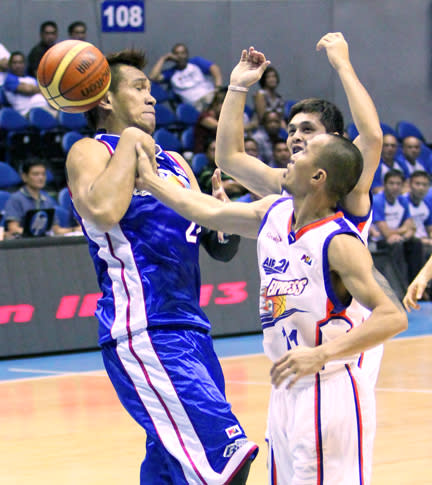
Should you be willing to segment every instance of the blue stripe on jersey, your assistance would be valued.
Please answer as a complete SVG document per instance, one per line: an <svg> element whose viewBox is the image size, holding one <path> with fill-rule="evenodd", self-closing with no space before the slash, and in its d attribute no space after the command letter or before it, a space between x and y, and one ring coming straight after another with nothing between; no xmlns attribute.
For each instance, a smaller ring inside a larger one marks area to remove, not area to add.
<svg viewBox="0 0 432 485"><path fill-rule="evenodd" d="M350 305L352 300L351 295L348 303L346 304L340 301L335 292L331 283L330 274L330 269L328 259L328 247L332 239L337 235L346 234L354 236L363 242L359 234L358 234L341 218L333 220L341 227L326 237L323 247L323 255L322 259L323 263L323 276L327 295L334 306L333 313L338 313L342 311Z"/></svg>
<svg viewBox="0 0 432 485"><path fill-rule="evenodd" d="M364 222L368 220L372 211L373 203L373 197L371 192L369 192L370 206L368 213L364 216L356 216L352 214L349 212L338 203L337 206L337 210L339 210L343 212L345 218L348 220L358 228L359 225Z"/></svg>
<svg viewBox="0 0 432 485"><path fill-rule="evenodd" d="M362 451L363 445L362 428L362 424L361 409L360 404L357 387L357 384L349 366L350 365L345 364L345 367L348 373L351 383L353 390L354 402L356 414L357 430L358 452L359 479L359 485L364 485L363 472L363 458Z"/></svg>
<svg viewBox="0 0 432 485"><path fill-rule="evenodd" d="M88 240L90 253L96 270L99 285L103 294L98 303L96 314L99 321L99 340L101 344L123 335L146 328L159 327L164 325L193 326L210 331L210 323L199 305L201 283L199 265L199 237L200 227L182 217L161 203L149 193L135 189L129 208L119 223L107 233L99 230L93 225L78 217L84 229L84 234ZM173 182L188 187L190 183L186 173L174 159L157 147L156 159L160 176ZM97 134L96 138L115 150L120 136L107 134Z"/></svg>

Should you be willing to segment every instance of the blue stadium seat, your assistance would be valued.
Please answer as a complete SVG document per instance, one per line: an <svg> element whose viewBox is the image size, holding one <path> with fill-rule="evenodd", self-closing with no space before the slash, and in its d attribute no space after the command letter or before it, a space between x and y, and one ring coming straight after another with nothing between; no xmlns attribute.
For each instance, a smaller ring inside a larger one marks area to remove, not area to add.
<svg viewBox="0 0 432 485"><path fill-rule="evenodd" d="M172 98L171 93L162 86L162 84L155 82L153 82L151 86L151 93L154 98L155 98L157 103L162 103L171 99Z"/></svg>
<svg viewBox="0 0 432 485"><path fill-rule="evenodd" d="M283 113L284 119L288 119L290 111L292 106L298 102L295 100L286 100L284 106L284 115Z"/></svg>
<svg viewBox="0 0 432 485"><path fill-rule="evenodd" d="M191 164L192 169L195 175L198 176L206 165L209 163L207 156L203 153L198 153L193 156Z"/></svg>
<svg viewBox="0 0 432 485"><path fill-rule="evenodd" d="M397 137L401 140L409 136L413 136L418 138L424 142L426 142L424 135L416 125L410 122L402 120L397 123L396 127Z"/></svg>
<svg viewBox="0 0 432 485"><path fill-rule="evenodd" d="M62 207L60 206L56 206L55 208L55 212L59 222L59 225L64 228L70 227L72 226L70 218L70 212Z"/></svg>
<svg viewBox="0 0 432 485"><path fill-rule="evenodd" d="M70 195L69 190L66 186L59 191L57 199L60 207L61 207L69 211L71 206L71 199Z"/></svg>
<svg viewBox="0 0 432 485"><path fill-rule="evenodd" d="M59 125L58 120L49 112L42 108L37 107L30 110L28 117L30 123L39 133L41 149L41 154L44 158L51 159L57 159L63 157L61 142L64 131Z"/></svg>
<svg viewBox="0 0 432 485"><path fill-rule="evenodd" d="M183 131L181 135L181 141L183 149L183 151L193 151L194 149L195 137L195 130L194 126L190 126Z"/></svg>
<svg viewBox="0 0 432 485"><path fill-rule="evenodd" d="M74 143L84 137L85 136L81 133L74 131L69 131L63 135L61 143L62 143L62 147L64 154L67 154Z"/></svg>
<svg viewBox="0 0 432 485"><path fill-rule="evenodd" d="M177 119L175 113L171 109L164 105L160 105L156 104L155 106L156 122L156 128L166 128L168 129L173 128L177 128Z"/></svg>
<svg viewBox="0 0 432 485"><path fill-rule="evenodd" d="M247 105L245 105L244 111L249 119L250 120L252 119L254 112L253 108Z"/></svg>
<svg viewBox="0 0 432 485"><path fill-rule="evenodd" d="M182 152L182 145L180 141L177 136L172 133L164 128L160 128L154 132L154 139L157 144L160 145L163 150L169 151Z"/></svg>
<svg viewBox="0 0 432 485"><path fill-rule="evenodd" d="M59 111L58 118L59 125L66 131L88 132L88 126L87 121L83 113L71 113Z"/></svg>
<svg viewBox="0 0 432 485"><path fill-rule="evenodd" d="M351 141L353 141L358 135L359 134L357 129L354 123L352 122L347 126L346 130ZM398 136L395 129L394 129L389 125L385 123L380 123L381 128L383 133L383 135L390 134L398 138Z"/></svg>
<svg viewBox="0 0 432 485"><path fill-rule="evenodd" d="M11 194L10 192L2 190L0 190L0 214L4 209L5 205Z"/></svg>
<svg viewBox="0 0 432 485"><path fill-rule="evenodd" d="M29 156L39 154L39 135L31 126L28 120L10 107L4 107L0 109L0 131L5 141L5 157L7 162L13 164L17 164Z"/></svg>
<svg viewBox="0 0 432 485"><path fill-rule="evenodd" d="M12 190L23 183L18 173L13 167L8 164L4 162L0 161L0 189L10 189Z"/></svg>
<svg viewBox="0 0 432 485"><path fill-rule="evenodd" d="M396 131L396 130L389 125L384 123L380 123L383 134L384 135L390 134L398 138Z"/></svg>
<svg viewBox="0 0 432 485"><path fill-rule="evenodd" d="M185 103L180 103L176 109L176 115L178 122L185 126L195 126L196 123L200 114L198 110L193 106L189 104Z"/></svg>

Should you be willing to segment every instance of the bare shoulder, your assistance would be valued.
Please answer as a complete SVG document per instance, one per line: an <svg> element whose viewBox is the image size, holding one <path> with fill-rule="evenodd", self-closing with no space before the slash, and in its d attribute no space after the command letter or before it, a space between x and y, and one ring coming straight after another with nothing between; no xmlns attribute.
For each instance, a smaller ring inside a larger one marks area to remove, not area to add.
<svg viewBox="0 0 432 485"><path fill-rule="evenodd" d="M92 181L107 165L111 157L110 153L105 145L92 138L83 138L75 143L71 148L68 154L66 162L66 169L68 180L72 190L75 183L81 183L85 180Z"/></svg>
<svg viewBox="0 0 432 485"><path fill-rule="evenodd" d="M372 267L372 259L368 250L360 239L353 234L338 234L331 239L328 250L328 256L331 269L342 272L351 270L356 267Z"/></svg>
<svg viewBox="0 0 432 485"><path fill-rule="evenodd" d="M282 196L280 195L271 195L264 197L261 199L250 203L249 205L252 206L261 219L263 219L265 215L273 204L278 200L282 198Z"/></svg>

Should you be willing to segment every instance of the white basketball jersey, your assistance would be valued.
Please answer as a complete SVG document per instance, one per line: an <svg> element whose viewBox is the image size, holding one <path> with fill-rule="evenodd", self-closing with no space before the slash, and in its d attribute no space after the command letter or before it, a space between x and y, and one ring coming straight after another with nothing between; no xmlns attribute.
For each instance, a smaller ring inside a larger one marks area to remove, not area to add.
<svg viewBox="0 0 432 485"><path fill-rule="evenodd" d="M272 205L263 220L258 237L258 258L261 280L260 303L260 313L264 336L264 352L273 361L279 359L288 350L297 345L313 347L329 341L350 330L355 324L346 312L350 302L346 305L338 299L331 285L328 258L328 247L331 240L336 234L350 234L361 239L359 233L351 223L343 218L343 214L339 212L305 226L295 233L292 229L293 223L293 206L291 198L281 198ZM333 361L327 364L325 370L334 369L342 364L354 362L359 358L357 354L339 361Z"/></svg>

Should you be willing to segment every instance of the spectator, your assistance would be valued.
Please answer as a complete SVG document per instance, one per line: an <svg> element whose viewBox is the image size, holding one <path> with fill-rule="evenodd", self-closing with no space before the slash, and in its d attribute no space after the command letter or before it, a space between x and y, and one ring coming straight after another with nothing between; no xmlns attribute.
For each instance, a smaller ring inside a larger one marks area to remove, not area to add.
<svg viewBox="0 0 432 485"><path fill-rule="evenodd" d="M204 153L211 140L215 140L219 116L226 93L227 89L223 88L216 92L208 108L200 114L195 127L194 137L195 141L194 150L195 153Z"/></svg>
<svg viewBox="0 0 432 485"><path fill-rule="evenodd" d="M286 141L282 139L277 139L273 144L273 162L269 165L274 168L282 168L286 169L288 164L290 163L290 152L288 147Z"/></svg>
<svg viewBox="0 0 432 485"><path fill-rule="evenodd" d="M259 148L258 143L254 139L250 137L246 137L244 140L244 144L245 152L249 155L254 157L257 158L259 157Z"/></svg>
<svg viewBox="0 0 432 485"><path fill-rule="evenodd" d="M280 139L281 123L281 116L275 111L267 111L264 115L263 120L263 124L254 132L252 136L258 144L259 148L259 158L268 165L274 164L273 153L273 144Z"/></svg>
<svg viewBox="0 0 432 485"><path fill-rule="evenodd" d="M276 91L280 81L279 75L275 67L269 66L265 71L259 81L260 87L255 96L254 101L254 109L258 116L259 122L261 125L263 122L264 114L268 111L274 111L278 112L281 118L283 127L285 128L284 115L284 101L281 95Z"/></svg>
<svg viewBox="0 0 432 485"><path fill-rule="evenodd" d="M215 140L211 140L208 145L205 152L208 160L208 165L204 166L197 178L202 191L212 195L212 176L217 167L215 161ZM234 199L246 193L247 192L246 188L241 185L223 172L221 175L222 182L222 186L229 198Z"/></svg>
<svg viewBox="0 0 432 485"><path fill-rule="evenodd" d="M23 224L26 212L33 209L41 209L56 208L56 203L47 193L42 190L45 186L46 182L46 168L43 162L38 159L29 159L23 163L21 171L21 176L24 183L23 187L11 195L5 206L5 218L7 225L7 236L12 237L22 236L23 231ZM56 217L52 228L54 235L60 235L81 229L78 227L71 227L67 228L61 227Z"/></svg>
<svg viewBox="0 0 432 485"><path fill-rule="evenodd" d="M31 109L35 107L40 107L45 109L55 116L57 116L57 111L49 106L49 104L40 92L36 78L25 74L25 57L23 53L19 51L11 52L9 63L9 70L3 86L5 97L12 108L25 117Z"/></svg>
<svg viewBox="0 0 432 485"><path fill-rule="evenodd" d="M50 47L56 43L58 36L58 29L57 24L53 21L49 20L44 22L40 26L40 42L33 47L30 52L28 56L28 71L27 71L30 76L37 77L37 71L39 63L43 56Z"/></svg>
<svg viewBox="0 0 432 485"><path fill-rule="evenodd" d="M430 172L429 168L423 161L418 158L421 152L422 145L422 141L418 138L414 136L408 136L402 140L402 159L405 163L407 167L409 174L412 174L413 172L418 170Z"/></svg>
<svg viewBox="0 0 432 485"><path fill-rule="evenodd" d="M69 39L77 40L86 41L87 27L85 22L81 21L75 21L68 26L68 33Z"/></svg>
<svg viewBox="0 0 432 485"><path fill-rule="evenodd" d="M219 66L210 61L200 57L195 57L189 58L189 54L187 46L182 43L178 43L172 47L171 52L160 57L152 69L149 76L152 81L161 82L169 82L175 94L179 96L182 102L191 104L196 107L199 111L203 111L213 99L215 90L222 86L222 76ZM175 62L174 66L166 70L162 70L165 63L170 61Z"/></svg>
<svg viewBox="0 0 432 485"><path fill-rule="evenodd" d="M397 170L391 170L384 176L384 191L374 195L373 202L373 220L374 226L371 230L371 239L375 241L378 249L386 250L388 254L385 267L375 261L377 267L387 278L398 296L402 299L406 291L409 281L412 281L422 266L422 245L420 240L415 237L415 225L410 213L408 202L401 194L404 181L403 175ZM393 274L389 274L388 264L392 266Z"/></svg>
<svg viewBox="0 0 432 485"><path fill-rule="evenodd" d="M391 170L398 170L403 174L405 178L409 178L409 173L408 169L403 161L396 158L399 146L397 138L391 134L387 134L383 136L383 143L380 163L375 174L372 185L372 192L377 193L383 190L384 181L384 177L387 172Z"/></svg>
<svg viewBox="0 0 432 485"><path fill-rule="evenodd" d="M414 221L416 229L415 237L421 240L423 247L423 257L425 262L432 253L432 201L425 199L431 184L430 177L426 171L414 171L409 178L409 192L402 196L408 201L410 213Z"/></svg>
<svg viewBox="0 0 432 485"><path fill-rule="evenodd" d="M8 69L8 63L10 55L10 53L3 44L0 43L0 86L2 86L6 77L6 73Z"/></svg>

